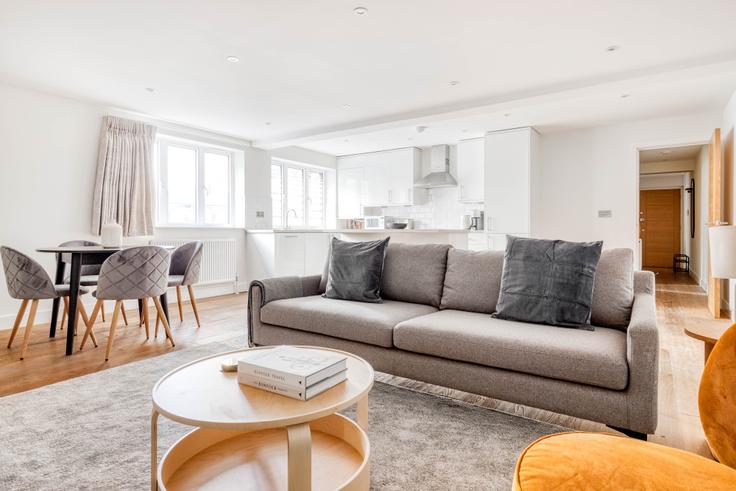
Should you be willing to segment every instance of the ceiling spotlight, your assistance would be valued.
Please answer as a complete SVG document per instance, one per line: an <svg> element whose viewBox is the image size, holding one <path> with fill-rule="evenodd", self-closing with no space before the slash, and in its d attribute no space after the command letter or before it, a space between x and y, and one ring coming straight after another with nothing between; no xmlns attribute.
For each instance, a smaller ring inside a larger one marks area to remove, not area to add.
<svg viewBox="0 0 736 491"><path fill-rule="evenodd" d="M453 80L447 83L451 86L455 86L459 84L460 82L456 80Z"/></svg>
<svg viewBox="0 0 736 491"><path fill-rule="evenodd" d="M344 109L348 110L352 108L353 107L349 104L344 104L343 106L343 110Z"/></svg>
<svg viewBox="0 0 736 491"><path fill-rule="evenodd" d="M271 124L271 122L265 122L265 123L266 126L270 126Z"/></svg>
<svg viewBox="0 0 736 491"><path fill-rule="evenodd" d="M154 88L150 87L146 87L145 90L151 93L152 93L156 90Z"/></svg>
<svg viewBox="0 0 736 491"><path fill-rule="evenodd" d="M469 131L466 129L462 129L462 131L461 129L462 133L466 133Z"/></svg>
<svg viewBox="0 0 736 491"><path fill-rule="evenodd" d="M349 141L349 139L344 139L343 141L346 143L350 142Z"/></svg>
<svg viewBox="0 0 736 491"><path fill-rule="evenodd" d="M506 113L504 113L504 117L510 117L512 113L508 112Z"/></svg>
<svg viewBox="0 0 736 491"><path fill-rule="evenodd" d="M627 98L630 97L630 94L626 93L623 94L619 97L623 98Z"/></svg>
<svg viewBox="0 0 736 491"><path fill-rule="evenodd" d="M364 7L359 6L359 7L354 8L353 12L357 15L365 15L368 11L368 9Z"/></svg>
<svg viewBox="0 0 736 491"><path fill-rule="evenodd" d="M416 126L416 128L415 129L417 133L422 133L429 127L425 126L421 126L420 124L420 126Z"/></svg>
<svg viewBox="0 0 736 491"><path fill-rule="evenodd" d="M228 56L225 58L227 62L233 63L237 63L240 61L238 57L234 56Z"/></svg>
<svg viewBox="0 0 736 491"><path fill-rule="evenodd" d="M618 45L612 45L605 48L605 51L609 53L615 52L621 49L622 48Z"/></svg>

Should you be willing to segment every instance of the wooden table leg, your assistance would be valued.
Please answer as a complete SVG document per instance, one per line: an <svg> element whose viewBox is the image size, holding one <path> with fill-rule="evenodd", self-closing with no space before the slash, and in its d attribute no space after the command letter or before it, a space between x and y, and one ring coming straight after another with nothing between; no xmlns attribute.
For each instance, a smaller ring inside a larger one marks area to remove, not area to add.
<svg viewBox="0 0 736 491"><path fill-rule="evenodd" d="M710 343L706 341L705 343L704 341L704 365L708 360L710 355L715 345L714 343Z"/></svg>
<svg viewBox="0 0 736 491"><path fill-rule="evenodd" d="M288 449L288 491L311 491L311 431L308 423L299 424L287 427Z"/></svg>
<svg viewBox="0 0 736 491"><path fill-rule="evenodd" d="M76 327L77 311L77 303L79 300L79 295L81 275L81 253L73 253L72 256L70 276L69 308L67 324L66 355L68 356L73 353L74 335Z"/></svg>
<svg viewBox="0 0 736 491"><path fill-rule="evenodd" d="M157 491L157 468L158 464L157 459L157 425L159 414L154 408L151 415L151 491Z"/></svg>
<svg viewBox="0 0 736 491"><path fill-rule="evenodd" d="M357 402L356 411L356 419L357 423L364 431L368 431L368 396L367 394Z"/></svg>
<svg viewBox="0 0 736 491"><path fill-rule="evenodd" d="M56 328L58 319L59 301L58 297L53 300L52 307L52 312L49 331L49 337L54 338L56 333ZM57 263L55 277L55 284L63 284L65 271L65 263L63 262L61 254L57 254Z"/></svg>

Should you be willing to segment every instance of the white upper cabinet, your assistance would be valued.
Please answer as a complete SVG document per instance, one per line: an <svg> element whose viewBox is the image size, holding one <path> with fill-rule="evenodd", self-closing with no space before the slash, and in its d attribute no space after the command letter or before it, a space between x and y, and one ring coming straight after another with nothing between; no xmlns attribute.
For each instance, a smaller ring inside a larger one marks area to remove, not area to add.
<svg viewBox="0 0 736 491"><path fill-rule="evenodd" d="M352 218L361 215L354 212L364 206L387 206L410 205L419 203L424 195L424 190L414 188L414 182L421 178L421 155L419 149L413 148L402 149L347 156L338 158L338 218ZM359 192L354 181L362 171L362 180Z"/></svg>
<svg viewBox="0 0 736 491"><path fill-rule="evenodd" d="M458 199L462 202L484 202L484 155L485 141L483 137L475 139L460 141L457 146L457 165Z"/></svg>
<svg viewBox="0 0 736 491"><path fill-rule="evenodd" d="M485 199L484 203L487 232L497 234L531 234L531 212L534 192L532 188L532 176L539 169L538 134L532 127L488 133L485 138L484 157L485 165L484 187Z"/></svg>

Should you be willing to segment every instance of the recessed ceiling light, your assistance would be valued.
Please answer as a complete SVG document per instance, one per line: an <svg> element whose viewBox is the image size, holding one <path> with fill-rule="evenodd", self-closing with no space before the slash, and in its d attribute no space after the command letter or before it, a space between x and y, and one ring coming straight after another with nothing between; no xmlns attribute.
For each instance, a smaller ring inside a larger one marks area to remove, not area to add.
<svg viewBox="0 0 736 491"><path fill-rule="evenodd" d="M619 97L623 98L627 98L630 97L630 94L626 93L623 94Z"/></svg>
<svg viewBox="0 0 736 491"><path fill-rule="evenodd" d="M621 46L617 45L612 45L605 48L605 51L609 53L615 52L621 49Z"/></svg>
<svg viewBox="0 0 736 491"><path fill-rule="evenodd" d="M416 130L417 133L422 133L429 127L420 125L421 126L416 126L415 130Z"/></svg>
<svg viewBox="0 0 736 491"><path fill-rule="evenodd" d="M225 60L231 63L237 63L240 61L238 57L234 56L227 56Z"/></svg>
<svg viewBox="0 0 736 491"><path fill-rule="evenodd" d="M154 88L150 87L146 87L145 90L151 93L152 93L156 90Z"/></svg>
<svg viewBox="0 0 736 491"><path fill-rule="evenodd" d="M345 139L343 140L345 143L349 142L349 139Z"/></svg>
<svg viewBox="0 0 736 491"><path fill-rule="evenodd" d="M344 104L343 107L343 109L350 110L352 106L349 104Z"/></svg>
<svg viewBox="0 0 736 491"><path fill-rule="evenodd" d="M265 122L265 123L266 126L270 126L271 124L271 122Z"/></svg>
<svg viewBox="0 0 736 491"><path fill-rule="evenodd" d="M511 116L512 113L508 112L506 113L504 113L504 117L508 117Z"/></svg>
<svg viewBox="0 0 736 491"><path fill-rule="evenodd" d="M447 83L451 86L455 86L459 84L460 82L456 80L453 80Z"/></svg>
<svg viewBox="0 0 736 491"><path fill-rule="evenodd" d="M359 6L359 7L354 8L353 12L357 15L365 15L368 11L368 9L364 7Z"/></svg>
<svg viewBox="0 0 736 491"><path fill-rule="evenodd" d="M469 131L466 129L462 129L462 131L461 129L462 133L466 133Z"/></svg>

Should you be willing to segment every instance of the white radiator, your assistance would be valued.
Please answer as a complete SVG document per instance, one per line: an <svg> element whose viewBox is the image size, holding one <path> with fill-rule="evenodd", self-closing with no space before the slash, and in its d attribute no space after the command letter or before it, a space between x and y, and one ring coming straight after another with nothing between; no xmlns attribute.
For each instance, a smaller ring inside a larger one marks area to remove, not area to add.
<svg viewBox="0 0 736 491"><path fill-rule="evenodd" d="M199 285L208 284L233 282L234 286L237 280L236 257L236 243L235 239L208 239L203 241L203 254ZM177 247L189 242L201 239L168 239L166 240L151 240L150 245L169 246L173 246Z"/></svg>

